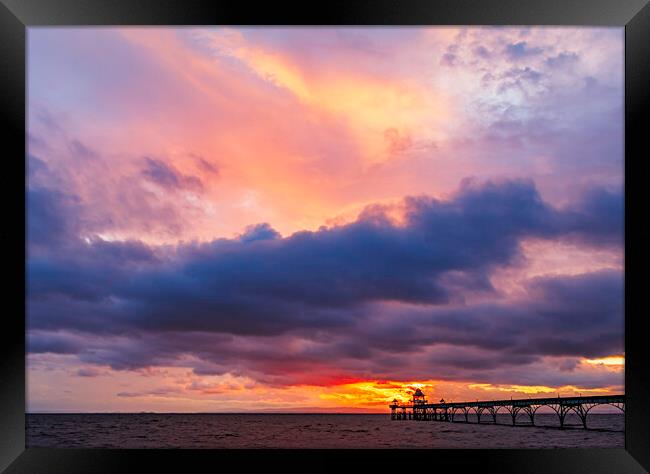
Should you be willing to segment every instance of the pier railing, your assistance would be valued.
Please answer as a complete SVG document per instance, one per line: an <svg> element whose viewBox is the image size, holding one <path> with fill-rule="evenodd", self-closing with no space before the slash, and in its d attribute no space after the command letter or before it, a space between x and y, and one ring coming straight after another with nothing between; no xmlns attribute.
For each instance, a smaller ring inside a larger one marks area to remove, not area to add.
<svg viewBox="0 0 650 474"><path fill-rule="evenodd" d="M521 413L528 416L529 421L526 425L535 425L535 413L542 407L547 406L558 415L560 427L564 428L566 416L573 411L579 418L584 428L587 429L587 416L594 407L601 405L611 405L625 412L625 395L612 395L610 396L591 396L534 398L502 400L428 403L419 401L415 403L394 403L390 405L392 420L446 421L450 422L461 421L469 423L469 414L476 415L477 423L482 423L481 418L486 415L489 417L487 423L496 424L497 415L501 409L511 416L512 426L517 426L517 416Z"/></svg>

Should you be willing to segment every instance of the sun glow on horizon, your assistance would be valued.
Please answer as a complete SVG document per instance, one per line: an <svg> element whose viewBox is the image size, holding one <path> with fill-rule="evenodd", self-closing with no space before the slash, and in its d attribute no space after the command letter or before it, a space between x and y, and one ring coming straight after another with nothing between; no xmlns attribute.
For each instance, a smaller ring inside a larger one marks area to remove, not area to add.
<svg viewBox="0 0 650 474"><path fill-rule="evenodd" d="M623 369L625 364L625 358L622 354L621 356L610 356L602 358L594 359L586 359L585 362L589 364L596 365L601 365L610 367L615 368Z"/></svg>

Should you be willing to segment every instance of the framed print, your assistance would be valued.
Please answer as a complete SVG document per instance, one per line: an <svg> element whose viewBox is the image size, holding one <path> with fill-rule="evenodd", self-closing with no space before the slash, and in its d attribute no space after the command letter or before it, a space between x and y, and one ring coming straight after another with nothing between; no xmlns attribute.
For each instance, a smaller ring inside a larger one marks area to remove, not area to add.
<svg viewBox="0 0 650 474"><path fill-rule="evenodd" d="M644 0L571 2L555 8L533 0L329 2L319 6L283 3L183 2L2 1L1 49L7 173L3 183L9 218L3 233L8 272L2 372L2 468L10 472L96 472L206 470L227 465L246 470L345 466L431 468L463 467L491 472L645 472L649 469L647 355L643 322L644 217L634 203L644 203L642 125L648 106L650 8Z"/></svg>

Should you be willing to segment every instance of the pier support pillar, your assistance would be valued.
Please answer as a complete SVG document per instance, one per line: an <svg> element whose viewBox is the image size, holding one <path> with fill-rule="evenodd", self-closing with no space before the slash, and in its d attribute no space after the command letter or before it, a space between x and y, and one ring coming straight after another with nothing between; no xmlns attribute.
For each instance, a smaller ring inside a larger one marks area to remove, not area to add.
<svg viewBox="0 0 650 474"><path fill-rule="evenodd" d="M535 426L534 417L536 410L529 406L521 408L528 414L531 424L531 426Z"/></svg>
<svg viewBox="0 0 650 474"><path fill-rule="evenodd" d="M557 412L559 419L560 424L560 428L562 429L564 428L564 424L567 413L569 412L571 408L560 404L558 409Z"/></svg>
<svg viewBox="0 0 650 474"><path fill-rule="evenodd" d="M512 422L512 426L515 426L516 424L516 419L518 412L522 409L519 407L513 407L511 412Z"/></svg>
<svg viewBox="0 0 650 474"><path fill-rule="evenodd" d="M581 404L574 408L574 410L579 417L583 425L584 429L587 429L587 416L589 411L595 406L597 405L594 404Z"/></svg>
<svg viewBox="0 0 650 474"><path fill-rule="evenodd" d="M497 422L496 417L497 409L494 408L496 407L488 407L488 410L491 415L493 420L493 424L496 424Z"/></svg>

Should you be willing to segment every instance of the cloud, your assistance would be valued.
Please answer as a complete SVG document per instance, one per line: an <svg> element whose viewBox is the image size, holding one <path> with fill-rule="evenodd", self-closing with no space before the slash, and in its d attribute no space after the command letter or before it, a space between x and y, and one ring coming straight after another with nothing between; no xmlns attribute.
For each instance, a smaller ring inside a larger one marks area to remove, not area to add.
<svg viewBox="0 0 650 474"><path fill-rule="evenodd" d="M220 176L220 170L218 166L214 163L204 158L199 156L193 155L199 165L203 170L216 176Z"/></svg>
<svg viewBox="0 0 650 474"><path fill-rule="evenodd" d="M564 195L576 179L582 182L620 181L621 175L613 172L622 157L622 117L612 107L622 103L622 67L616 67L623 38L617 29L515 28L430 28L369 30L251 29L170 30L44 31L34 35L30 66L35 78L50 77L30 83L30 135L47 139L47 151L34 144L30 152L38 154L61 179L54 188L79 196L100 222L93 230L113 238L138 238L154 243L233 235L249 223L271 222L284 236L303 228L313 229L348 205L356 210L365 203L421 192L436 194L449 192L462 176L478 170L485 176L533 176L546 199L550 188ZM295 98L284 88L272 85L284 72L301 79L311 96L308 104ZM141 170L169 186L184 182L179 176L196 176L204 184L201 198L158 185ZM522 133L496 141L490 135L490 124L506 119L522 121ZM526 41L526 48L542 48L543 52L516 63L505 60L504 47ZM570 71L551 67L546 60L575 52L581 58ZM85 160L72 152L75 139L99 156ZM245 208L232 205L243 201L242 195L254 189L260 200ZM446 52L455 56L455 68L441 68L434 63ZM71 102L63 110L50 91L67 91ZM144 161L144 156L174 167L171 174ZM131 70L135 80L125 81L114 71ZM382 133L391 128L399 132L395 141ZM548 165L541 170L531 164L542 157ZM260 54L255 58L236 54L239 49ZM505 77L510 69L519 70L521 78ZM438 147L433 158L426 144L435 142ZM593 78L595 89L584 88L586 78ZM100 47L108 53L99 61L95 53ZM488 57L475 54L480 47L491 53ZM368 169L368 162L388 164ZM482 83L481 78L491 74L495 79ZM210 170L217 161L219 177Z"/></svg>
<svg viewBox="0 0 650 474"><path fill-rule="evenodd" d="M187 188L200 191L203 187L201 180L195 176L184 175L179 172L172 166L160 160L144 156L145 166L141 171L142 176L162 187L168 189L178 189Z"/></svg>
<svg viewBox="0 0 650 474"><path fill-rule="evenodd" d="M163 397L181 393L181 387L160 387L148 390L132 392L119 392L115 395L119 397L131 398L138 397L157 396L161 396Z"/></svg>
<svg viewBox="0 0 650 474"><path fill-rule="evenodd" d="M482 58L489 58L491 54L489 50L486 47L481 45L481 46L476 47L474 50L474 54Z"/></svg>
<svg viewBox="0 0 650 474"><path fill-rule="evenodd" d="M82 377L95 377L103 375L107 374L106 373L106 371L104 371L95 367L83 367L79 369L78 369L76 373L77 376Z"/></svg>
<svg viewBox="0 0 650 474"><path fill-rule="evenodd" d="M97 158L98 154L78 140L72 140L69 144L71 153L76 156L86 159L92 159Z"/></svg>
<svg viewBox="0 0 650 474"><path fill-rule="evenodd" d="M243 242L253 242L263 240L271 240L276 239L281 237L280 234L267 223L262 223L257 225L247 226L246 231L239 236L239 240Z"/></svg>
<svg viewBox="0 0 650 474"><path fill-rule="evenodd" d="M367 333L372 345L399 352L412 347L441 343L473 347L480 350L499 351L512 357L516 362L516 355L553 356L590 356L606 353L611 354L621 350L623 333L623 278L618 270L604 270L580 275L539 277L526 281L526 298L512 301L493 303L480 303L449 308L444 307L411 309L400 308L402 316L397 319L397 314L389 313L384 316L384 323L377 326ZM399 334L400 338L393 338L390 334Z"/></svg>
<svg viewBox="0 0 650 474"><path fill-rule="evenodd" d="M522 41L514 43L507 44L505 48L505 53L507 57L511 60L517 60L541 54L543 50L541 47L531 46L530 47L526 41Z"/></svg>
<svg viewBox="0 0 650 474"><path fill-rule="evenodd" d="M563 226L571 233L573 228L581 241L593 244L616 245L622 247L623 243L624 215L624 198L621 191L616 191L605 188L590 188L585 191L577 203L568 209L564 216Z"/></svg>
<svg viewBox="0 0 650 474"><path fill-rule="evenodd" d="M455 54L448 52L446 52L442 57L440 61L440 65L451 67L453 67L457 58Z"/></svg>
<svg viewBox="0 0 650 474"><path fill-rule="evenodd" d="M562 52L555 56L551 56L547 57L545 61L547 65L553 68L563 68L572 65L578 61L579 61L579 55L574 52Z"/></svg>
<svg viewBox="0 0 650 474"><path fill-rule="evenodd" d="M397 225L388 218L389 207L368 207L355 222L312 232L299 232L282 239L267 223L251 227L236 240L219 239L209 243L179 245L175 251L158 251L139 242L110 242L97 237L79 243L67 253L58 248L51 256L34 256L28 263L28 290L34 299L57 295L72 300L105 301L104 310L116 315L108 324L117 328L140 327L161 330L199 330L256 333L281 332L294 327L351 324L335 312L339 308L355 308L367 303L391 301L420 304L448 304L465 284L487 287L486 277L494 268L514 264L521 255L518 241L531 236L547 238L569 235L576 239L601 244L621 242L621 197L604 191L594 192L576 207L562 212L545 204L530 181L477 184L466 180L451 201L442 201L427 197L408 197L397 207L404 217L404 225ZM67 305L67 320L82 327L93 320L82 316L75 322L73 305ZM52 324L52 317L40 313L35 305L32 325Z"/></svg>
<svg viewBox="0 0 650 474"><path fill-rule="evenodd" d="M368 206L353 223L282 237L267 224L251 226L239 238L156 248L137 242L112 242L94 237L66 250L55 246L28 262L29 352L75 353L83 363L105 365L120 370L152 366L187 364L198 374L243 373L270 384L331 383L344 377L399 379L401 371L427 378L433 367L440 377L454 380L474 376L492 382L508 378L506 368L538 364L545 357L596 357L622 352L622 276L615 270L571 276L552 276L523 281L526 298L501 301L489 278L494 269L521 264L520 240L530 237L551 239L568 237L589 245L620 246L622 195L606 190L593 190L571 205L558 210L543 201L531 181L480 182L466 179L448 201L422 196L405 198L400 204ZM477 291L492 294L492 302L464 302L465 295Z"/></svg>
<svg viewBox="0 0 650 474"><path fill-rule="evenodd" d="M181 173L161 160L144 158L144 167L119 171L119 163L113 163L104 155L94 151L74 151L75 148L86 148L81 142L64 140L61 144L52 139L55 144L66 148L66 160L53 160L51 155L46 160L31 154L28 162L29 182L26 199L30 202L28 216L28 238L34 245L38 242L66 246L82 236L105 235L112 239L128 240L131 234L143 232L153 235L176 235L189 225L189 219L204 211L192 201L184 200L184 195L179 196L175 191L190 191L197 194L203 192L203 182L195 176Z"/></svg>
<svg viewBox="0 0 650 474"><path fill-rule="evenodd" d="M529 280L527 296L516 301L448 307L426 307L410 305L388 308L376 305L365 308L362 324L339 328L322 326L315 330L296 330L276 335L232 335L201 332L170 332L140 331L138 336L128 335L117 336L77 335L68 331L59 332L57 339L45 330L30 337L30 352L69 352L72 347L82 363L108 365L115 370L133 370L154 365L191 367L197 375L246 375L262 383L278 386L304 384L327 385L347 380L378 380L438 379L443 380L559 386L572 384L589 387L620 383L620 373L585 370L579 362L581 357L598 357L622 352L623 347L622 278L618 271L603 271L570 277L548 277Z"/></svg>
<svg viewBox="0 0 650 474"><path fill-rule="evenodd" d="M27 337L27 343L29 352L33 354L47 353L66 354L73 354L82 352L83 346L77 338L67 334L56 332L47 332L29 331Z"/></svg>
<svg viewBox="0 0 650 474"><path fill-rule="evenodd" d="M220 29L172 30L39 31L30 37L30 108L27 289L29 351L46 361L76 360L69 374L101 367L140 374L153 367L190 367L197 374L242 374L271 385L369 380L439 379L493 383L603 386L621 383L621 374L585 367L580 358L622 354L622 273L585 260L621 253L623 239L622 142L622 29L542 28L326 29ZM466 180L454 191L455 182L475 172L481 180ZM146 393L131 385L127 393ZM531 180L503 180L522 175ZM133 72L126 82L121 71Z"/></svg>
<svg viewBox="0 0 650 474"><path fill-rule="evenodd" d="M529 81L535 83L539 82L543 75L539 72L527 66L523 68L512 68L506 71L502 76L504 78L513 79L517 81L523 81L521 80Z"/></svg>

